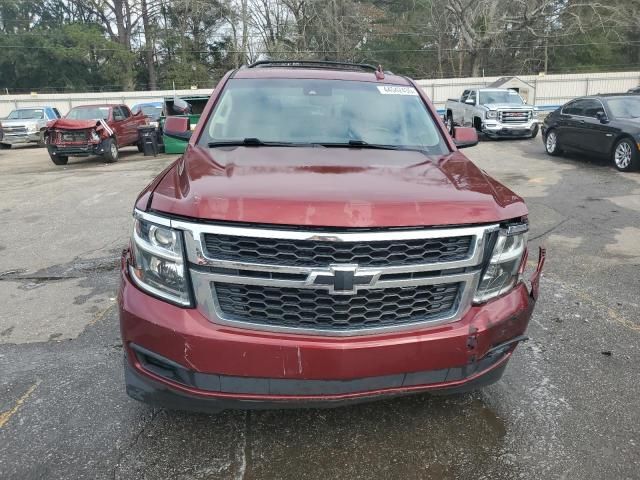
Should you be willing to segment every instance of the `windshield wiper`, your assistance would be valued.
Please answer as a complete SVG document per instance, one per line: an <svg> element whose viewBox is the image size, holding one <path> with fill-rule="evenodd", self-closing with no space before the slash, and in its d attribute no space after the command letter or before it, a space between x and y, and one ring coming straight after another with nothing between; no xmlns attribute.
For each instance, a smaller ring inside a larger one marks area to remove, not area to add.
<svg viewBox="0 0 640 480"><path fill-rule="evenodd" d="M208 147L213 148L217 147L232 146L267 146L271 147L284 146L293 146L306 145L290 142L282 142L276 141L272 142L270 141L264 142L258 138L252 137L248 137L241 140L231 140L213 141L208 143Z"/></svg>
<svg viewBox="0 0 640 480"><path fill-rule="evenodd" d="M322 146L331 148L332 147L336 147L338 148L343 147L347 147L369 149L392 150L409 150L422 151L422 149L418 148L407 147L387 144L379 144L369 143L363 140L359 140L352 139L347 142L343 143L320 143Z"/></svg>

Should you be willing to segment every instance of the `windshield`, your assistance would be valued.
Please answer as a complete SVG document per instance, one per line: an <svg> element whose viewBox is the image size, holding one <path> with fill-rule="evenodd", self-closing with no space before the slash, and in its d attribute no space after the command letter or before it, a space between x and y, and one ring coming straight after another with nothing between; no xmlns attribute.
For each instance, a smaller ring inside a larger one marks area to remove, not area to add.
<svg viewBox="0 0 640 480"><path fill-rule="evenodd" d="M149 117L156 118L162 116L162 107L159 105L135 105L132 110L136 113L141 112L145 117Z"/></svg>
<svg viewBox="0 0 640 480"><path fill-rule="evenodd" d="M136 109L136 111L140 111L141 110L144 115L148 117L154 118L158 118L161 116L162 112L162 107L160 106L145 105Z"/></svg>
<svg viewBox="0 0 640 480"><path fill-rule="evenodd" d="M480 91L480 105L493 104L506 104L523 105L524 103L522 99L516 91L512 90L498 90L494 91Z"/></svg>
<svg viewBox="0 0 640 480"><path fill-rule="evenodd" d="M99 119L108 120L109 114L109 107L73 107L68 113L66 117L67 119L78 120L97 120Z"/></svg>
<svg viewBox="0 0 640 480"><path fill-rule="evenodd" d="M433 119L415 88L354 81L303 79L234 79L229 81L213 113L210 117L199 141L201 145L217 142L241 141L248 138L264 142L306 144L348 144L352 141L403 148L416 148L435 154L448 153L447 148Z"/></svg>
<svg viewBox="0 0 640 480"><path fill-rule="evenodd" d="M41 109L22 109L18 110L13 110L6 119L40 119L44 118L44 111Z"/></svg>
<svg viewBox="0 0 640 480"><path fill-rule="evenodd" d="M607 103L613 116L617 118L640 118L640 97L634 96L625 97L611 98L607 99Z"/></svg>

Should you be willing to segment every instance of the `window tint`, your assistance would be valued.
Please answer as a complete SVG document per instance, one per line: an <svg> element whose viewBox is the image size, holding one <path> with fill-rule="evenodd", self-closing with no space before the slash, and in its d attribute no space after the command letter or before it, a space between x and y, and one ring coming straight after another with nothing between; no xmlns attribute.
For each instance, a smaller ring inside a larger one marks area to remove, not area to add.
<svg viewBox="0 0 640 480"><path fill-rule="evenodd" d="M461 98L461 102L465 102L466 101L468 97L470 92L467 90L465 90Z"/></svg>
<svg viewBox="0 0 640 480"><path fill-rule="evenodd" d="M119 107L122 117L124 118L128 118L130 115L130 110L125 106L121 106Z"/></svg>
<svg viewBox="0 0 640 480"><path fill-rule="evenodd" d="M313 144L334 143L343 144L353 140L364 141L368 143L417 148L440 154L448 151L434 120L414 87L383 85L367 82L301 79L235 79L229 81L215 110L208 120L199 143L204 146L213 141L236 141L248 138L257 138L265 142L283 142Z"/></svg>
<svg viewBox="0 0 640 480"><path fill-rule="evenodd" d="M596 118L599 111L605 111L600 101L593 99L586 99L581 101L581 107L583 116Z"/></svg>
<svg viewBox="0 0 640 480"><path fill-rule="evenodd" d="M582 115L581 100L576 100L565 105L565 106L562 111L562 113L570 115Z"/></svg>

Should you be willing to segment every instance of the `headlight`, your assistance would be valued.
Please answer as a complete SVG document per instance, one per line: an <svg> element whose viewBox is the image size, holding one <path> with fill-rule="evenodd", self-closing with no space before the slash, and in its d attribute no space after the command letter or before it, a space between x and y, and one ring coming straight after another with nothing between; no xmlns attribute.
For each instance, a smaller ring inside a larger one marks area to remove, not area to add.
<svg viewBox="0 0 640 480"><path fill-rule="evenodd" d="M527 247L528 224L516 224L500 231L488 266L477 289L474 299L474 303L482 303L509 291L517 284L520 274L519 270Z"/></svg>
<svg viewBox="0 0 640 480"><path fill-rule="evenodd" d="M162 225L158 225L136 217L132 238L133 264L130 268L130 274L136 284L143 290L154 295L186 307L191 304L184 262L182 236L181 232Z"/></svg>
<svg viewBox="0 0 640 480"><path fill-rule="evenodd" d="M37 125L33 124L29 125L28 124L26 128L28 133L34 133L38 131L38 129Z"/></svg>
<svg viewBox="0 0 640 480"><path fill-rule="evenodd" d="M493 119L497 118L497 111L487 111L486 114L486 118L489 119Z"/></svg>
<svg viewBox="0 0 640 480"><path fill-rule="evenodd" d="M100 137L96 131L97 130L91 130L90 136L92 141L98 142L100 139Z"/></svg>

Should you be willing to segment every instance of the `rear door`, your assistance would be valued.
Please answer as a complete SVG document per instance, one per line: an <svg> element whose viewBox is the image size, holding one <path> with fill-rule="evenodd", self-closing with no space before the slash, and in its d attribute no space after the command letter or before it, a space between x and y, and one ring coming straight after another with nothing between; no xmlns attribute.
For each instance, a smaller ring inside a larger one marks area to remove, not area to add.
<svg viewBox="0 0 640 480"><path fill-rule="evenodd" d="M578 99L568 103L562 108L560 117L558 123L558 139L561 145L576 148L580 148L579 137L579 128L580 122L583 122L583 99Z"/></svg>
<svg viewBox="0 0 640 480"><path fill-rule="evenodd" d="M453 117L455 125L463 126L464 122L464 112L466 108L466 104L465 103L468 98L470 91L469 90L465 90L460 98L460 101L456 104L453 105Z"/></svg>
<svg viewBox="0 0 640 480"><path fill-rule="evenodd" d="M478 103L478 90L471 90L467 100L473 101L473 104L467 103L464 104L464 126L473 126L473 119L476 114L476 111Z"/></svg>

